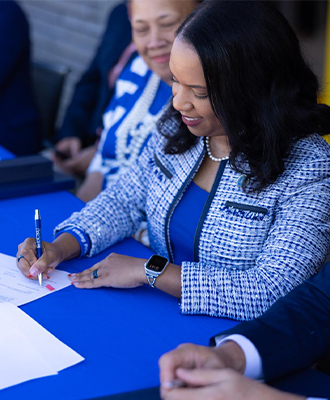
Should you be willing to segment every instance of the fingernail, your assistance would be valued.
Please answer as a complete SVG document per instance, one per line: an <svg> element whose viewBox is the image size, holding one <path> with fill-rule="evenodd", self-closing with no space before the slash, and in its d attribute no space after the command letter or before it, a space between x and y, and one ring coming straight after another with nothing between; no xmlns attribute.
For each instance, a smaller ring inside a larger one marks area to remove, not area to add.
<svg viewBox="0 0 330 400"><path fill-rule="evenodd" d="M163 385L166 389L171 389L183 387L185 386L185 383L183 381L176 379L173 380L168 382L164 382Z"/></svg>
<svg viewBox="0 0 330 400"><path fill-rule="evenodd" d="M31 273L32 277L38 275L39 271L35 268L34 267L30 270L30 275Z"/></svg>
<svg viewBox="0 0 330 400"><path fill-rule="evenodd" d="M47 279L50 279L50 276L47 276Z"/></svg>
<svg viewBox="0 0 330 400"><path fill-rule="evenodd" d="M32 278L33 277L30 273L28 276L28 278Z"/></svg>
<svg viewBox="0 0 330 400"><path fill-rule="evenodd" d="M68 274L69 277L71 277L71 274Z"/></svg>
<svg viewBox="0 0 330 400"><path fill-rule="evenodd" d="M71 282L72 285L74 285L74 282Z"/></svg>

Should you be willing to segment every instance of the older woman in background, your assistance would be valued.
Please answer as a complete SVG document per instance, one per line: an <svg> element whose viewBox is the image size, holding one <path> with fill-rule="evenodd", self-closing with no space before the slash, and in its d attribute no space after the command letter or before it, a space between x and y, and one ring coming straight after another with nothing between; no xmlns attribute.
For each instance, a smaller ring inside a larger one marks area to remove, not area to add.
<svg viewBox="0 0 330 400"><path fill-rule="evenodd" d="M180 1L170 0L133 0L128 3L131 10L131 21L133 38L138 54L127 65L117 80L115 88L115 93L103 117L104 126L97 152L88 168L87 176L76 195L84 201L88 201L96 197L103 188L110 186L124 173L140 154L155 127L161 111L171 95L171 74L169 68L170 51L174 40L174 33L184 19L196 6L201 1L193 0Z"/></svg>

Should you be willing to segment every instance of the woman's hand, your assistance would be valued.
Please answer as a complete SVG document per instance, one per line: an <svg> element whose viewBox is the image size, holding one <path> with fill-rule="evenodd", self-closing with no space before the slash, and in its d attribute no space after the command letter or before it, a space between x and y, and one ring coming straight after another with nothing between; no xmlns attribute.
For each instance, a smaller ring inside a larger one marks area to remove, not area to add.
<svg viewBox="0 0 330 400"><path fill-rule="evenodd" d="M75 237L68 233L61 233L52 243L42 242L43 255L37 260L36 253L36 240L33 238L28 238L18 246L18 251L16 257L16 263L22 274L29 278L37 279L38 273L43 273L44 279L48 278L48 274L54 270L58 264L65 260L67 260L79 256L80 252L80 246Z"/></svg>
<svg viewBox="0 0 330 400"><path fill-rule="evenodd" d="M190 387L185 388L171 389L162 391L162 399L167 400L198 400L202 399L223 400L254 400L258 399L269 400L304 400L307 398L287 393L274 389L256 381L249 379L230 369L178 369L176 377Z"/></svg>
<svg viewBox="0 0 330 400"><path fill-rule="evenodd" d="M35 238L28 238L18 246L18 251L16 257L16 262L17 266L22 273L24 275L29 278L37 279L39 273L43 273L44 280L48 278L48 274L60 263L60 256L55 244L42 241L42 245L43 253L41 257L37 260L36 253L36 242Z"/></svg>
<svg viewBox="0 0 330 400"><path fill-rule="evenodd" d="M69 275L73 285L78 288L88 288L86 289L102 287L125 288L134 288L142 285L147 282L144 267L147 260L113 253L112 253L103 260L92 267L80 273ZM97 270L97 278L93 278L93 272Z"/></svg>

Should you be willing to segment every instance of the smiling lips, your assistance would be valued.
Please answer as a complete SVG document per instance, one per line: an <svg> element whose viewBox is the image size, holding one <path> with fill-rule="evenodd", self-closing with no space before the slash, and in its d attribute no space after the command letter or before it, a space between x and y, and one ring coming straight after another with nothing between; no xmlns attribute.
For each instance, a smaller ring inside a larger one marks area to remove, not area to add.
<svg viewBox="0 0 330 400"><path fill-rule="evenodd" d="M155 62L160 64L164 63L168 63L170 59L170 53L162 55L151 57L151 59Z"/></svg>
<svg viewBox="0 0 330 400"><path fill-rule="evenodd" d="M182 115L182 120L187 126L194 127L200 124L203 120L203 118L201 117L197 117L195 118L189 117Z"/></svg>

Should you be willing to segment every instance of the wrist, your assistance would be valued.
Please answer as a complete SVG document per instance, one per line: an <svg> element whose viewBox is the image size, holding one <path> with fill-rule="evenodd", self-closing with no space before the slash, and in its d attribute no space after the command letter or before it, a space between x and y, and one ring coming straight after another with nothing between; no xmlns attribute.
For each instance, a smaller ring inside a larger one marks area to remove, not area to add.
<svg viewBox="0 0 330 400"><path fill-rule="evenodd" d="M141 258L138 259L138 263L136 267L137 275L137 279L140 285L148 284L147 278L144 266L145 264L148 260L146 259L139 259Z"/></svg>
<svg viewBox="0 0 330 400"><path fill-rule="evenodd" d="M243 351L239 345L233 341L230 340L213 349L225 364L226 367L234 370L242 374L244 374L246 366L246 362L245 355Z"/></svg>
<svg viewBox="0 0 330 400"><path fill-rule="evenodd" d="M78 242L73 235L68 233L64 232L57 237L52 243L55 256L57 259L57 264L69 259L77 257L80 255L80 246Z"/></svg>

